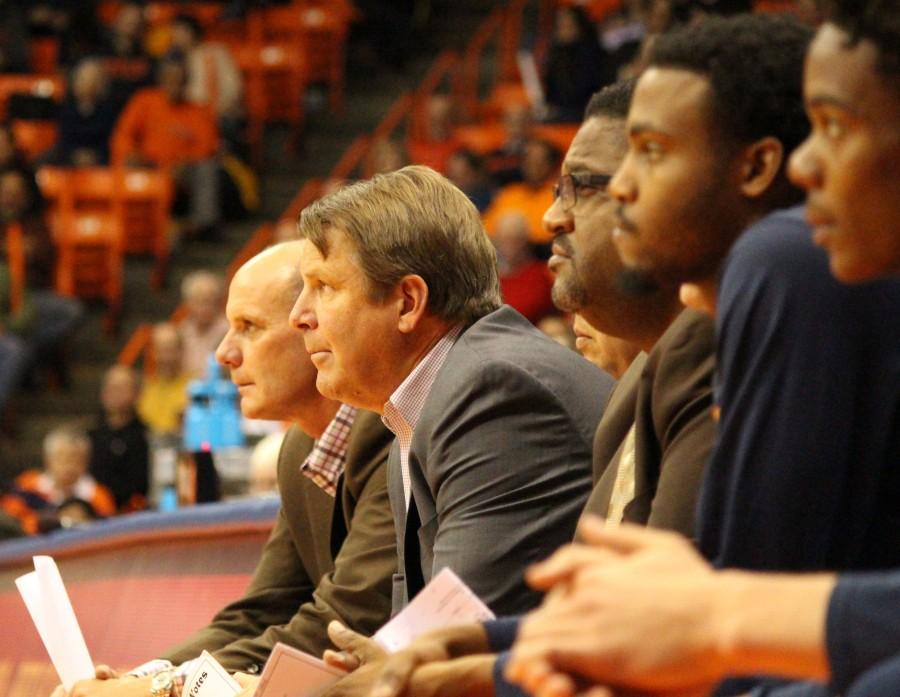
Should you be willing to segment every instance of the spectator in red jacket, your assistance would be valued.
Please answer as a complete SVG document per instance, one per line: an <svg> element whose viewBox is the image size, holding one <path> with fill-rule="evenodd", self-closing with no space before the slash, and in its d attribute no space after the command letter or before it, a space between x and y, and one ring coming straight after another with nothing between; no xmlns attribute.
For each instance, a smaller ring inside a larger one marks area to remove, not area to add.
<svg viewBox="0 0 900 697"><path fill-rule="evenodd" d="M493 239L497 252L501 290L504 301L534 323L556 310L551 299L552 279L545 263L535 257L529 242L529 227L527 219L521 213L509 212L499 218Z"/></svg>

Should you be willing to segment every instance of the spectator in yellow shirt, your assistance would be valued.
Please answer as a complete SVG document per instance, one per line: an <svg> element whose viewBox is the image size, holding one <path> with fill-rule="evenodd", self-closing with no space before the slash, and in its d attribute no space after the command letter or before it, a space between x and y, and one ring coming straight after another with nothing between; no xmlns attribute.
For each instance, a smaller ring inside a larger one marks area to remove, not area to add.
<svg viewBox="0 0 900 697"><path fill-rule="evenodd" d="M192 377L183 371L181 337L176 327L170 323L160 323L154 327L152 337L152 348L155 365L154 373L145 379L138 402L138 414L156 436L178 435L181 425L181 418L187 404L187 385Z"/></svg>

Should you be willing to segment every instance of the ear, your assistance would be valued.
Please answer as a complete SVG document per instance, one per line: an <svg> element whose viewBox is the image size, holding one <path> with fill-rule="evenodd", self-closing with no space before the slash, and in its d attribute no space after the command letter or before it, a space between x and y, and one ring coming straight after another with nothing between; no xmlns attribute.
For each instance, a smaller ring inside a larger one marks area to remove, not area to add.
<svg viewBox="0 0 900 697"><path fill-rule="evenodd" d="M427 311L429 292L428 286L422 277L414 274L405 276L398 282L397 289L401 303L400 315L398 319L398 328L401 333L408 334L414 331L425 315Z"/></svg>
<svg viewBox="0 0 900 697"><path fill-rule="evenodd" d="M784 149L782 143L775 137L765 137L751 144L745 149L743 159L740 184L742 193L749 198L756 199L768 192L773 182L781 170L784 160Z"/></svg>

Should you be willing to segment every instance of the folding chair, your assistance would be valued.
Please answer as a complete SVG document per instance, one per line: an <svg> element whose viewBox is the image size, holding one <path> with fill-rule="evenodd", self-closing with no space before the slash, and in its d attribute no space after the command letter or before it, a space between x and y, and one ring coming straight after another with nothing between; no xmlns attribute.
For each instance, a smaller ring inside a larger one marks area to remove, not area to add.
<svg viewBox="0 0 900 697"><path fill-rule="evenodd" d="M33 161L56 144L58 133L58 126L55 121L43 120L33 120L14 119L11 123L13 135L17 148L23 152L29 161Z"/></svg>

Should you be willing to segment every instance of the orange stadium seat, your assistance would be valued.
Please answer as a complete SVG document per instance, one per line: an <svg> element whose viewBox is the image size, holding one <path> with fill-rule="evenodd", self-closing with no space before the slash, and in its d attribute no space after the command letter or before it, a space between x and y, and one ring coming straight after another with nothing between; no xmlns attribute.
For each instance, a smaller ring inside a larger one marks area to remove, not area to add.
<svg viewBox="0 0 900 697"><path fill-rule="evenodd" d="M21 226L17 223L11 223L6 226L6 257L8 261L11 285L9 290L10 304L10 311L15 312L21 305L25 289L26 279L24 236Z"/></svg>
<svg viewBox="0 0 900 697"><path fill-rule="evenodd" d="M248 23L251 36L262 41L285 43L301 47L309 82L322 82L329 85L329 104L332 111L339 112L343 107L345 50L350 12L345 5L307 2L295 2L289 5L280 7L269 7L249 13Z"/></svg>
<svg viewBox="0 0 900 697"><path fill-rule="evenodd" d="M45 202L49 225L53 232L57 227L60 202L63 194L63 190L67 184L68 170L56 167L42 167L37 173L37 179L38 185Z"/></svg>
<svg viewBox="0 0 900 697"><path fill-rule="evenodd" d="M267 44L251 42L235 47L234 53L236 62L244 78L245 99L248 115L248 130L247 137L256 162L261 161L261 143L265 125L272 122L284 122L292 126L296 138L304 117L303 100L308 78L303 54L297 46L290 44Z"/></svg>
<svg viewBox="0 0 900 697"><path fill-rule="evenodd" d="M123 217L119 192L119 175L113 168L98 168L71 169L64 178L56 216L54 234L58 250L56 287L58 292L71 296L104 298L108 306L107 329L111 330L116 326L121 309L123 265Z"/></svg>
<svg viewBox="0 0 900 697"><path fill-rule="evenodd" d="M42 120L28 120L14 119L11 124L14 139L17 147L28 159L32 161L55 145L58 134L58 127L56 121Z"/></svg>
<svg viewBox="0 0 900 697"><path fill-rule="evenodd" d="M167 172L159 170L127 169L120 171L121 180L119 190L122 202L125 236L123 241L125 253L152 253L156 260L152 281L154 288L161 288L164 283L169 259L169 226L174 187L171 175Z"/></svg>

